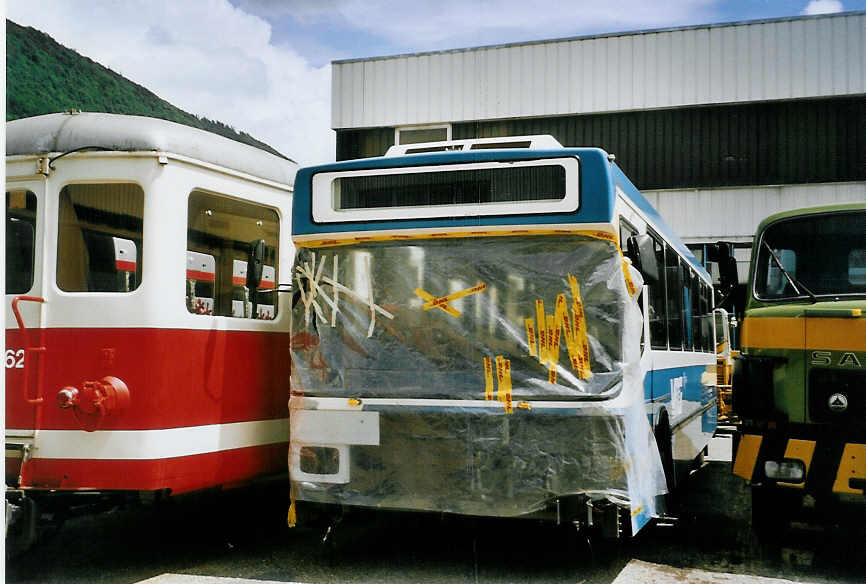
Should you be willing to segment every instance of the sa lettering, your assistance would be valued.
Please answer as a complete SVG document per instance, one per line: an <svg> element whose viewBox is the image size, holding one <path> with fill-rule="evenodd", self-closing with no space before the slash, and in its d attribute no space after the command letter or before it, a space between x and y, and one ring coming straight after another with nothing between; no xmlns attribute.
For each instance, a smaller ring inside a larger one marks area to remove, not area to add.
<svg viewBox="0 0 866 584"><path fill-rule="evenodd" d="M832 355L830 351L813 351L811 355L811 365L817 365L830 366L832 363ZM842 355L837 365L840 367L854 367L858 368L862 367L861 363L855 353L851 352L845 352Z"/></svg>
<svg viewBox="0 0 866 584"><path fill-rule="evenodd" d="M811 364L814 365L822 365L827 366L831 365L831 352L827 351L812 351Z"/></svg>

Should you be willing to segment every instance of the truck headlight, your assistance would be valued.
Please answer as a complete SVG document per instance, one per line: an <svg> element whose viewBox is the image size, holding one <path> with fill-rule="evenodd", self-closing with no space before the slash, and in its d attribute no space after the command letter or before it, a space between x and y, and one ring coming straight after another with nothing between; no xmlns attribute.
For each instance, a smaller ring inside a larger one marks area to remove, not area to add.
<svg viewBox="0 0 866 584"><path fill-rule="evenodd" d="M780 461L769 460L764 463L764 473L767 478L779 481L794 483L804 483L806 472L805 465L802 460L788 459L784 459Z"/></svg>

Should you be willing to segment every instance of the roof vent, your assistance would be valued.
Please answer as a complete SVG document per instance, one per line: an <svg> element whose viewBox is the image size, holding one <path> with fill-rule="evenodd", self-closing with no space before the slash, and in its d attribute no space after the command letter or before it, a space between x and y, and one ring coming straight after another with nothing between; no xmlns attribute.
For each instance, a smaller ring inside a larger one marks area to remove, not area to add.
<svg viewBox="0 0 866 584"><path fill-rule="evenodd" d="M493 149L560 149L564 146L550 135L533 135L531 136L514 136L490 138L482 138L421 143L397 145L391 146L384 156L399 156L413 154L454 151L482 150Z"/></svg>

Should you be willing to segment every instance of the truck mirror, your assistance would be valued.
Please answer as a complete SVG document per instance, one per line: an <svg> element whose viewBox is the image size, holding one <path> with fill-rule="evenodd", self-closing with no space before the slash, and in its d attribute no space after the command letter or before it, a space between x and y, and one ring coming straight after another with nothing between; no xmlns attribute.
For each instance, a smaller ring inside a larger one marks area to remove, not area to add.
<svg viewBox="0 0 866 584"><path fill-rule="evenodd" d="M654 248L654 243L652 237L647 234L637 234L629 237L627 241L627 247L628 255L632 260L635 266L641 273L647 283L653 283L658 282L660 277L659 268Z"/></svg>
<svg viewBox="0 0 866 584"><path fill-rule="evenodd" d="M730 244L719 244L726 246L726 253L718 257L720 287L723 289L729 289L735 287L739 282L737 263Z"/></svg>
<svg viewBox="0 0 866 584"><path fill-rule="evenodd" d="M712 262L721 263L725 257L733 256L732 244L728 242L717 242L716 244L707 244L707 260Z"/></svg>

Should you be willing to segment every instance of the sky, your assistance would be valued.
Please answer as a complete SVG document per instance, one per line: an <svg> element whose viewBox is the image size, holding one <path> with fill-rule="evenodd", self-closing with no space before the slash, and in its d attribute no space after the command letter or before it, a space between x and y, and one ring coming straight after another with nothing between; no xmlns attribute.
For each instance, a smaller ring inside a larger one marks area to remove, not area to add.
<svg viewBox="0 0 866 584"><path fill-rule="evenodd" d="M331 61L587 35L866 9L866 0L411 0L7 0L6 17L19 24L39 29L64 45L121 74L190 113L224 122L265 142L305 166L335 160L335 136L330 123Z"/></svg>

